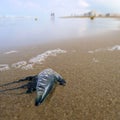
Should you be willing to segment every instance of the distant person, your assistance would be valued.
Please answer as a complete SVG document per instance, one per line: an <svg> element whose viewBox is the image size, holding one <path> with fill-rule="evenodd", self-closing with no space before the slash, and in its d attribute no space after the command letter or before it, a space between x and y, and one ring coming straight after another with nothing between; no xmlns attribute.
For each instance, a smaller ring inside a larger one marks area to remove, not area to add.
<svg viewBox="0 0 120 120"><path fill-rule="evenodd" d="M55 20L55 13L51 13L51 20L54 24Z"/></svg>

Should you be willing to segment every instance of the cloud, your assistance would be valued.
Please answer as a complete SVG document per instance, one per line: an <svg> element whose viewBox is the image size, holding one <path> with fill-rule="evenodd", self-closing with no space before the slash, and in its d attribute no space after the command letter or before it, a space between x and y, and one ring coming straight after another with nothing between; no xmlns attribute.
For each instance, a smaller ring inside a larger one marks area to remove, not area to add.
<svg viewBox="0 0 120 120"><path fill-rule="evenodd" d="M25 14L27 12L30 14L34 13L36 14L41 13L42 15L42 13L46 14L50 14L51 11L52 13L52 11L56 13L56 15L70 15L72 13L78 14L82 13L82 12L87 10L88 11L90 4L86 1L88 0L43 0L45 1L41 0L8 0L10 4L12 9L14 10L22 13L24 10Z"/></svg>
<svg viewBox="0 0 120 120"><path fill-rule="evenodd" d="M84 0L79 0L78 3L79 5L85 8L89 7L91 5L89 3Z"/></svg>
<svg viewBox="0 0 120 120"><path fill-rule="evenodd" d="M90 4L85 0L52 0L52 2L50 4L51 7L50 8L51 10L56 11L60 14L63 15L67 14L70 15L72 13L80 14L82 11L86 11L87 10L88 11Z"/></svg>
<svg viewBox="0 0 120 120"><path fill-rule="evenodd" d="M66 15L75 14L79 14L90 11L91 10L96 10L98 12L120 12L120 0L2 0L0 4L0 10L1 14L12 14L23 15L21 14L30 15L49 15L51 11L52 12L55 12L57 16Z"/></svg>
<svg viewBox="0 0 120 120"><path fill-rule="evenodd" d="M85 8L89 7L89 3L87 2L86 1L86 0L53 0L53 4L57 5L58 7L58 5L62 7L66 8L70 7L68 8L79 8L77 7Z"/></svg>
<svg viewBox="0 0 120 120"><path fill-rule="evenodd" d="M10 1L14 6L14 7L27 8L31 8L29 9L34 8L38 8L39 6L39 5L31 0L25 0L27 1L21 0L10 0Z"/></svg>
<svg viewBox="0 0 120 120"><path fill-rule="evenodd" d="M120 0L91 0L88 2L91 2L92 7L94 8L96 6L100 7L99 8L99 9L103 9L107 11L105 12L109 11L114 12L120 12ZM92 4L93 4L94 5L92 5Z"/></svg>
<svg viewBox="0 0 120 120"><path fill-rule="evenodd" d="M106 6L117 7L115 6L120 6L120 0L97 0L94 2L97 2Z"/></svg>

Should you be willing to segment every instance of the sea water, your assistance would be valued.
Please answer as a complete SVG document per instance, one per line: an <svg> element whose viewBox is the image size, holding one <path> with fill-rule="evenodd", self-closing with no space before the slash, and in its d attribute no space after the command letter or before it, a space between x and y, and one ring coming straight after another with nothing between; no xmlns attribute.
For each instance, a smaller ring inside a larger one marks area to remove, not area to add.
<svg viewBox="0 0 120 120"><path fill-rule="evenodd" d="M73 38L78 38L84 36L93 34L97 34L103 32L111 30L119 30L120 28L120 20L116 19L96 18L93 20L88 19L90 18L71 18L73 19L54 18L49 17L47 18L37 17L37 19L36 19L33 17L1 17L0 20L0 50L3 49L11 48L13 51L15 47L20 46L27 46L33 44L39 44L47 42L50 42L54 40L56 41Z"/></svg>
<svg viewBox="0 0 120 120"><path fill-rule="evenodd" d="M68 40L72 38L79 38L83 36L89 35L93 35L108 31L115 30L119 30L120 26L120 21L117 19L108 19L97 18L93 20L91 20L87 18L74 18L70 19L56 18L44 18L38 17L37 19L33 17L15 17L9 18L11 17L7 17L5 18L0 18L0 57L3 61L0 61L0 72L7 71L11 69L20 69L25 70L34 69L35 64L43 64L47 57L51 56L55 56L59 54L67 53L67 51L60 48L58 48L51 50L44 51L44 52L30 58L29 57L27 61L24 59L14 62L13 61L10 65L8 60L7 59L8 62L4 62L8 55L14 54L18 54L19 56L20 51L17 50L16 47L19 47L45 43L49 42L58 41L66 39ZM111 47L113 48L105 48L97 49L93 51L88 51L88 53L93 53L98 51L109 50L109 51L120 50L120 46L118 45L116 46ZM94 58L93 60L94 62L98 62L99 61Z"/></svg>

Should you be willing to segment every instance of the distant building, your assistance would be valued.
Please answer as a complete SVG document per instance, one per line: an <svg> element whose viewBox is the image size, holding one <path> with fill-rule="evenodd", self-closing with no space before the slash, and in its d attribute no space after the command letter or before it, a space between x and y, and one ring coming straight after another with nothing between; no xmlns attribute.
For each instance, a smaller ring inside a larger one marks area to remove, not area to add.
<svg viewBox="0 0 120 120"><path fill-rule="evenodd" d="M120 17L120 13L105 13L107 14L97 13L97 12L93 10L93 11L88 12L83 14L83 16L88 17Z"/></svg>
<svg viewBox="0 0 120 120"><path fill-rule="evenodd" d="M84 13L84 16L89 16L87 17L96 16L97 15L96 11L91 11L87 13Z"/></svg>
<svg viewBox="0 0 120 120"><path fill-rule="evenodd" d="M103 15L101 14L99 14L98 17L103 17Z"/></svg>
<svg viewBox="0 0 120 120"><path fill-rule="evenodd" d="M116 13L108 13L107 12L106 17L120 17L120 14Z"/></svg>
<svg viewBox="0 0 120 120"><path fill-rule="evenodd" d="M92 16L96 16L96 11L93 11L89 12L89 15Z"/></svg>
<svg viewBox="0 0 120 120"><path fill-rule="evenodd" d="M110 15L110 13L108 13L104 16L109 17Z"/></svg>

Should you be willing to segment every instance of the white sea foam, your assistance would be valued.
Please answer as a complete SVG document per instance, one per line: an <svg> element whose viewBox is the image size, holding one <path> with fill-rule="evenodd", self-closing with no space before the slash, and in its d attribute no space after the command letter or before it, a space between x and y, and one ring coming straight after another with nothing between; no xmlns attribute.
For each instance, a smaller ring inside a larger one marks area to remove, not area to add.
<svg viewBox="0 0 120 120"><path fill-rule="evenodd" d="M93 58L93 62L97 63L98 62L100 61L95 58Z"/></svg>
<svg viewBox="0 0 120 120"><path fill-rule="evenodd" d="M109 51L120 50L120 45L116 45L111 48L106 49Z"/></svg>
<svg viewBox="0 0 120 120"><path fill-rule="evenodd" d="M28 64L26 65L21 67L21 69L26 70L33 69L33 64Z"/></svg>
<svg viewBox="0 0 120 120"><path fill-rule="evenodd" d="M23 66L27 65L27 62L25 61L22 61L12 64L12 67L17 68L21 68Z"/></svg>
<svg viewBox="0 0 120 120"><path fill-rule="evenodd" d="M34 64L42 64L42 62L44 62L47 57L52 56L56 56L58 54L62 53L66 53L66 51L64 50L62 50L58 48L59 49L49 50L41 54L36 56L37 57L31 58L28 62L26 61L20 61L16 63L14 63L10 66L13 68L21 69L26 70L33 69ZM4 71L10 69L8 65L6 64L0 64L0 71ZM12 51L8 53L8 52L5 54L9 54L14 52Z"/></svg>
<svg viewBox="0 0 120 120"><path fill-rule="evenodd" d="M66 51L64 50L62 50L58 48L59 49L51 50L47 51L29 60L29 63L38 64L42 64L43 60L44 62L46 58L50 56L56 56L58 54L62 53L66 53Z"/></svg>
<svg viewBox="0 0 120 120"><path fill-rule="evenodd" d="M95 52L107 51L106 50L108 49L104 48L98 48L100 49L96 49Z"/></svg>
<svg viewBox="0 0 120 120"><path fill-rule="evenodd" d="M89 51L87 52L91 54L97 52L106 51L106 49L102 48L98 48L100 49L96 49L92 51Z"/></svg>
<svg viewBox="0 0 120 120"><path fill-rule="evenodd" d="M8 64L0 64L0 72L5 71L10 69Z"/></svg>
<svg viewBox="0 0 120 120"><path fill-rule="evenodd" d="M115 46L107 48L102 48L96 49L92 51L88 51L88 53L92 53L104 51L111 51L120 50L120 45L115 45Z"/></svg>
<svg viewBox="0 0 120 120"><path fill-rule="evenodd" d="M18 52L13 50L11 51L6 52L3 54L9 54L16 53Z"/></svg>
<svg viewBox="0 0 120 120"><path fill-rule="evenodd" d="M92 54L93 53L95 52L93 51L88 51L88 53Z"/></svg>

